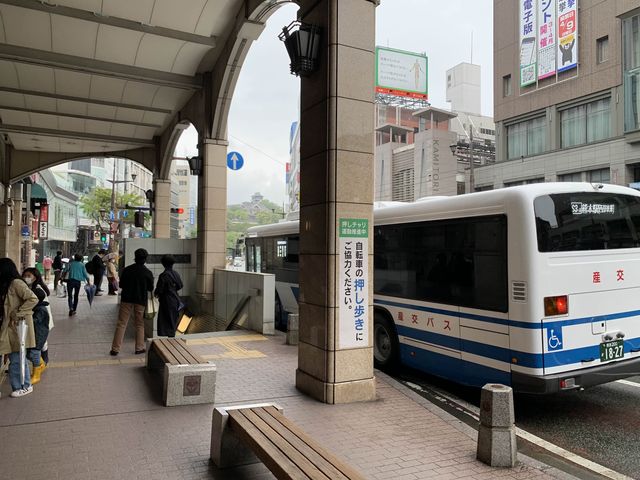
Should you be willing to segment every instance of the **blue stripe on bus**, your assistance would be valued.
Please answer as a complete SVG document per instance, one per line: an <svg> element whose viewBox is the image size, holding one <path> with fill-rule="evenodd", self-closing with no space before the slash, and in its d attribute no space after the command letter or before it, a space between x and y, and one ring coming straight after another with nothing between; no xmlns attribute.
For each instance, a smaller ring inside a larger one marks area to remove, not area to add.
<svg viewBox="0 0 640 480"><path fill-rule="evenodd" d="M474 314L418 305L375 299L373 303L378 304L398 307L462 318L515 327L530 329L557 328L582 324L640 316L640 310L635 310L573 319L548 321L543 323L534 322L527 322Z"/></svg>
<svg viewBox="0 0 640 480"><path fill-rule="evenodd" d="M461 352L469 353L490 359L496 360L511 364L514 357L517 361L513 363L523 367L542 369L580 363L586 360L600 361L600 344L567 350L560 350L543 354L516 351L501 347L434 333L400 325L396 325L398 334L403 336L432 344L436 346L449 348ZM624 353L640 350L640 338L624 340ZM583 366L591 366L590 363Z"/></svg>
<svg viewBox="0 0 640 480"><path fill-rule="evenodd" d="M430 351L401 344L400 347L400 356L403 364L429 373L438 376L463 384L477 387L481 387L487 383L499 383L507 385L511 385L511 373L507 372L471 362Z"/></svg>

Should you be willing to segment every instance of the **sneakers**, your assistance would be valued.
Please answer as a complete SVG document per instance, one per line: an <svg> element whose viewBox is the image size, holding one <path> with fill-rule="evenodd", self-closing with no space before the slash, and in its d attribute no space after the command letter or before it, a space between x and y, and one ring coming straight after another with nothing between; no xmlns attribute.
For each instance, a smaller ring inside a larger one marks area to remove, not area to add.
<svg viewBox="0 0 640 480"><path fill-rule="evenodd" d="M140 350L136 350L135 353L137 355L146 353L146 349L142 349Z"/></svg>
<svg viewBox="0 0 640 480"><path fill-rule="evenodd" d="M10 396L13 398L17 398L25 396L33 392L33 386L30 385L29 387L13 391Z"/></svg>
<svg viewBox="0 0 640 480"><path fill-rule="evenodd" d="M119 352L112 350L110 352L111 357L112 356L117 356Z"/></svg>

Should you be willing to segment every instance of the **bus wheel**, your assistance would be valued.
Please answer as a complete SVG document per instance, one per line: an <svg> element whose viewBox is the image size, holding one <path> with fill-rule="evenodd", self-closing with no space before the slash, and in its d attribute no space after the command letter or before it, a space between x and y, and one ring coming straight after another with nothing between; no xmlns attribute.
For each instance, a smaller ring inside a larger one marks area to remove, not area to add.
<svg viewBox="0 0 640 480"><path fill-rule="evenodd" d="M398 338L392 323L384 314L376 312L374 318L374 363L377 369L391 369L396 366L399 354L399 345Z"/></svg>

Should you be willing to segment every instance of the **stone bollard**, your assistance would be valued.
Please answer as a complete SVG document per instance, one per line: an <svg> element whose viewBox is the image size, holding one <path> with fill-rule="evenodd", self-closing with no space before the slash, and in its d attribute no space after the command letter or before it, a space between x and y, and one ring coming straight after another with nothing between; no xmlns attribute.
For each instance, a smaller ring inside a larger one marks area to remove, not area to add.
<svg viewBox="0 0 640 480"><path fill-rule="evenodd" d="M517 455L513 393L510 387L499 384L487 384L481 389L480 424L477 445L477 459L493 467L511 467L515 466Z"/></svg>
<svg viewBox="0 0 640 480"><path fill-rule="evenodd" d="M288 314L287 330L286 339L286 345L298 345L299 333L299 314Z"/></svg>

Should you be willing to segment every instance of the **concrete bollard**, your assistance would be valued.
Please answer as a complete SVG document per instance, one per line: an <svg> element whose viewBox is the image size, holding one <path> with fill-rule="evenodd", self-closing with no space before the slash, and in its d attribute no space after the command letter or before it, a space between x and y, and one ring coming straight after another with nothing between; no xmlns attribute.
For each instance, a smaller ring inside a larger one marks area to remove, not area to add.
<svg viewBox="0 0 640 480"><path fill-rule="evenodd" d="M298 345L299 333L299 315L290 313L288 316L287 326L286 343L288 345Z"/></svg>
<svg viewBox="0 0 640 480"><path fill-rule="evenodd" d="M517 454L513 392L510 387L499 384L487 384L481 389L480 424L477 445L477 459L493 467L512 467L516 464Z"/></svg>

